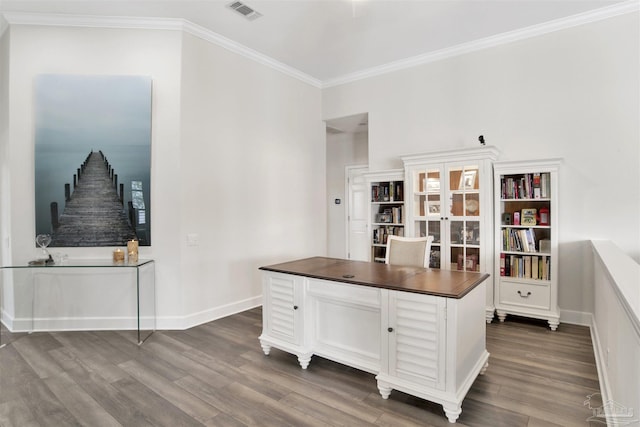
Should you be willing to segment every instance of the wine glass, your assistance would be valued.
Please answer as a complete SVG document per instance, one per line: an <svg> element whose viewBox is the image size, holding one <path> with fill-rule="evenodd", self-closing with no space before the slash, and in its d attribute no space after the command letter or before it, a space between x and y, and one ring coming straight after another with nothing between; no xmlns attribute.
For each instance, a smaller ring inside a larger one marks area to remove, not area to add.
<svg viewBox="0 0 640 427"><path fill-rule="evenodd" d="M48 257L49 255L47 248L50 243L51 243L52 239L50 235L48 234L40 234L36 236L36 241L37 245L41 248L45 257Z"/></svg>

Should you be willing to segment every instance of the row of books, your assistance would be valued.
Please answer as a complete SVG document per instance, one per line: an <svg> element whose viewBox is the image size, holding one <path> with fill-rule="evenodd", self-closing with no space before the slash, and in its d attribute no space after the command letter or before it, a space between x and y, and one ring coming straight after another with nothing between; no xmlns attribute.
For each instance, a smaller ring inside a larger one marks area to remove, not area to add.
<svg viewBox="0 0 640 427"><path fill-rule="evenodd" d="M371 189L371 202L384 202L403 201L403 182L386 182L376 183L372 184Z"/></svg>
<svg viewBox="0 0 640 427"><path fill-rule="evenodd" d="M372 240L373 244L387 244L387 239L389 235L404 236L404 227L392 226L383 226L385 227L380 227L373 229L373 233Z"/></svg>
<svg viewBox="0 0 640 427"><path fill-rule="evenodd" d="M501 191L502 199L545 199L550 197L550 173L533 173L515 177L509 176L501 178Z"/></svg>
<svg viewBox="0 0 640 427"><path fill-rule="evenodd" d="M500 275L507 277L515 277L529 279L546 280L550 280L551 274L551 263L550 256L542 255L526 255L522 256L518 255L511 255L502 253L500 259Z"/></svg>
<svg viewBox="0 0 640 427"><path fill-rule="evenodd" d="M526 229L504 228L502 231L503 236L502 237L503 243L502 247L504 251L536 252L536 238L534 230L530 228Z"/></svg>

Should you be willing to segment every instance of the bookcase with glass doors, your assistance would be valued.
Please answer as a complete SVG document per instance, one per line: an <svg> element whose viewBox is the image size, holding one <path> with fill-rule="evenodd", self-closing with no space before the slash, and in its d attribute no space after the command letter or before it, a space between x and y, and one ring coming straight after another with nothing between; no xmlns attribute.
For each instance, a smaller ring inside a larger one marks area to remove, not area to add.
<svg viewBox="0 0 640 427"><path fill-rule="evenodd" d="M421 237L432 235L434 239L431 247L430 268L437 268L449 270L483 272L491 274L487 280L486 311L486 319L489 324L494 317L493 262L493 184L492 164L497 159L498 151L495 147L484 146L480 147L438 151L402 157L405 173L405 235L412 237Z"/></svg>
<svg viewBox="0 0 640 427"><path fill-rule="evenodd" d="M557 159L543 160L498 162L494 164L495 221L495 258L494 275L496 279L495 302L496 310L499 320L503 322L508 314L537 318L547 320L551 330L556 330L559 324L558 289L558 176L561 160Z"/></svg>

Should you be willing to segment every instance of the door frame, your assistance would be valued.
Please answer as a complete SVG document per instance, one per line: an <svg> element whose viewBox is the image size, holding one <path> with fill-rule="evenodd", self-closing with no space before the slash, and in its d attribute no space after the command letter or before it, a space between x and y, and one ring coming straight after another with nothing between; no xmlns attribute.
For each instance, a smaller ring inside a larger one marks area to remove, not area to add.
<svg viewBox="0 0 640 427"><path fill-rule="evenodd" d="M360 175L368 172L369 168L368 165L347 165L345 168L345 216L345 252L347 259L350 259L351 236L350 229L351 190L350 179L352 175L352 172L357 172L358 170Z"/></svg>

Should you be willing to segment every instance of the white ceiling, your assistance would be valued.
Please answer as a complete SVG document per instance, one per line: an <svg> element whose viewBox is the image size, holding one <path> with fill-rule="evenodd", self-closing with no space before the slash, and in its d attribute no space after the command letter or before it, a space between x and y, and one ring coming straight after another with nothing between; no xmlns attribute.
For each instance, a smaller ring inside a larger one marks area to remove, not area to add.
<svg viewBox="0 0 640 427"><path fill-rule="evenodd" d="M0 12L18 12L44 14L65 14L116 17L174 18L183 19L249 48L271 59L295 70L322 84L420 56L442 51L526 28L590 13L599 8L615 8L631 2L616 0L345 0L242 0L264 16L251 21L226 7L232 1L206 0L81 0L68 1L40 0L0 0Z"/></svg>

